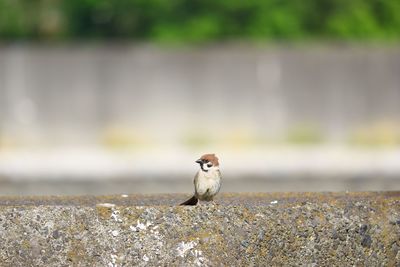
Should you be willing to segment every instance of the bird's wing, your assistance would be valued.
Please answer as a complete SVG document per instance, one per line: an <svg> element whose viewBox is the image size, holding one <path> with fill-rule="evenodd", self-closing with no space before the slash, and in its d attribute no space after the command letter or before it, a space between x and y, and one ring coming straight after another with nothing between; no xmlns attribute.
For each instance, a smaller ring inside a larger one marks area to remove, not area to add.
<svg viewBox="0 0 400 267"><path fill-rule="evenodd" d="M217 175L218 175L221 180L222 178L222 176L220 170L217 170Z"/></svg>
<svg viewBox="0 0 400 267"><path fill-rule="evenodd" d="M195 193L197 193L198 183L199 176L199 172L197 172L194 178L194 183Z"/></svg>

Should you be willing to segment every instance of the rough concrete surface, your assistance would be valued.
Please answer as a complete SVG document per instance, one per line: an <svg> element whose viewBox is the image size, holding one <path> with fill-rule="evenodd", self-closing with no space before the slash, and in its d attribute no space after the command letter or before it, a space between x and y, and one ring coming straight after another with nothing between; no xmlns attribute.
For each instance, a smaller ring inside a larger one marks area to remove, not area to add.
<svg viewBox="0 0 400 267"><path fill-rule="evenodd" d="M383 192L378 193L294 193L252 194L222 194L213 204L194 207L184 207L175 205L185 199L186 195L146 195L91 197L34 197L30 198L0 197L0 266L281 266L400 266L400 192Z"/></svg>

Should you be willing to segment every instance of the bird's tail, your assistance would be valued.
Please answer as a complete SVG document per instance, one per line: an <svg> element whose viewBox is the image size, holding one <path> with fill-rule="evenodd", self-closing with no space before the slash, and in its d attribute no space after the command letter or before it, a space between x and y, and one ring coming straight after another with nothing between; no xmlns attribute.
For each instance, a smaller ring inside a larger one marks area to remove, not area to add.
<svg viewBox="0 0 400 267"><path fill-rule="evenodd" d="M180 204L181 205L186 205L193 206L197 205L198 201L197 197L194 194L191 198Z"/></svg>

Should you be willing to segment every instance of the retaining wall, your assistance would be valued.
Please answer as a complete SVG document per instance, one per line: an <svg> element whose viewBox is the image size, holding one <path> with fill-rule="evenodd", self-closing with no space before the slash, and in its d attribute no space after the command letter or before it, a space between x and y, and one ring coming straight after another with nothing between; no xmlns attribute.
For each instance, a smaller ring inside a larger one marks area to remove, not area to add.
<svg viewBox="0 0 400 267"><path fill-rule="evenodd" d="M175 205L188 196L182 195L130 195L94 197L0 197L0 266L229 266L398 266L400 262L400 192L381 192L377 193L284 193L262 194L223 194L212 204L193 207L185 207Z"/></svg>

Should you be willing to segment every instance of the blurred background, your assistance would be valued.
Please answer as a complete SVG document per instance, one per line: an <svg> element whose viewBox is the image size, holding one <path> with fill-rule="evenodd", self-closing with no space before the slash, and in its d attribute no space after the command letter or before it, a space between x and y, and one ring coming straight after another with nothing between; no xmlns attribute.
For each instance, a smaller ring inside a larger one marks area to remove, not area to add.
<svg viewBox="0 0 400 267"><path fill-rule="evenodd" d="M192 179L198 168L194 161L205 153L217 153L224 178L222 192L400 190L400 2L396 0L257 0L251 1L113 0L0 0L0 195L169 193L180 192L190 193L193 189Z"/></svg>

